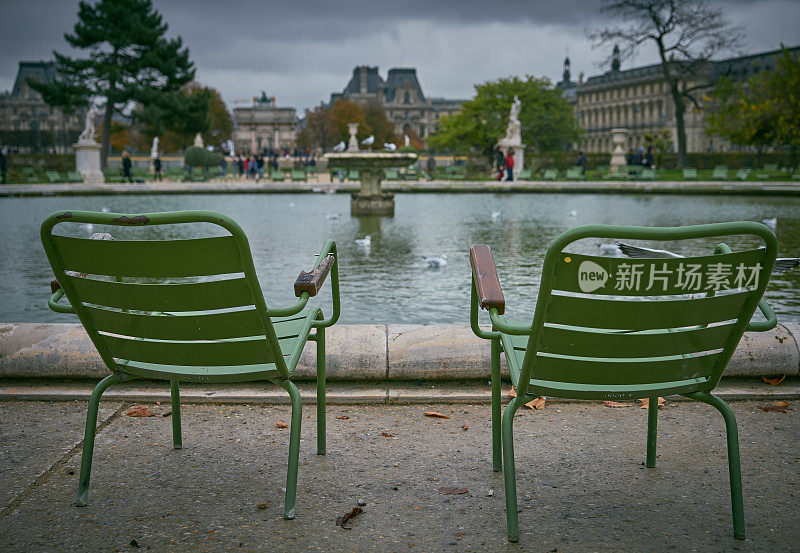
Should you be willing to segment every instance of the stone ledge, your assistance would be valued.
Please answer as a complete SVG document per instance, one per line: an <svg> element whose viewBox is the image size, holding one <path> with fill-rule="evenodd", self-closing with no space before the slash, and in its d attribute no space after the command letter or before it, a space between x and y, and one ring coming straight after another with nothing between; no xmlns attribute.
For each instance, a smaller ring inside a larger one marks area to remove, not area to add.
<svg viewBox="0 0 800 553"><path fill-rule="evenodd" d="M489 344L473 335L467 326L455 325L338 325L326 331L327 377L333 381L400 381L427 380L444 381L489 380ZM105 377L108 372L81 325L76 323L0 323L0 378L95 379ZM725 377L800 376L800 323L785 323L768 332L745 334L734 354L725 373ZM316 376L315 363L315 342L308 342L295 373L297 380L314 380ZM503 359L503 374L508 375Z"/></svg>

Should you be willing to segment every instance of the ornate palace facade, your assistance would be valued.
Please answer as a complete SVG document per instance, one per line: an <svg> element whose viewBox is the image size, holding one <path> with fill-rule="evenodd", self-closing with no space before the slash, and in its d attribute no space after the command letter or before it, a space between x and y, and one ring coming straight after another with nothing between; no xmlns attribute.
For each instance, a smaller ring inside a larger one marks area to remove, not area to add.
<svg viewBox="0 0 800 553"><path fill-rule="evenodd" d="M415 133L423 140L438 129L438 121L442 116L460 111L463 100L426 97L423 93L417 77L415 68L394 68L389 70L385 81L378 73L378 67L358 66L353 70L353 75L342 93L331 94L330 105L342 98L361 104L377 102L385 109L388 118L395 126L395 132L399 135Z"/></svg>
<svg viewBox="0 0 800 553"><path fill-rule="evenodd" d="M674 103L660 64L651 65L624 70L620 68L618 52L615 48L611 70L603 74L589 77L584 83L581 75L577 83L570 80L569 59L565 60L564 77L556 86L564 91L565 98L572 103L580 125L585 132L581 147L588 152L608 152L612 150L611 129L621 127L629 130L629 147L647 146L643 134L669 130L676 148L677 138L675 127ZM724 74L738 80L745 80L759 71L773 69L781 49L752 55L709 62L694 72L694 76L681 82L681 87L688 89L698 85L713 84ZM723 140L706 134L706 113L686 99L685 123L688 152L729 151L736 148ZM800 54L800 46L788 49L794 55ZM699 91L698 97L704 92L709 95L712 88Z"/></svg>

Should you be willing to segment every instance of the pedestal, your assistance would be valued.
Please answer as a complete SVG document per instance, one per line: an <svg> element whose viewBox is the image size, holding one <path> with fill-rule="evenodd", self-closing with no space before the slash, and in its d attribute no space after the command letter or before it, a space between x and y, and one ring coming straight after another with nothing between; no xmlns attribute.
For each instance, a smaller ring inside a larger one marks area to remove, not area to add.
<svg viewBox="0 0 800 553"><path fill-rule="evenodd" d="M105 184L104 176L100 168L100 153L101 145L93 142L81 143L80 142L73 145L76 159L76 170L82 175L84 184Z"/></svg>
<svg viewBox="0 0 800 553"><path fill-rule="evenodd" d="M376 195L368 195L360 193L353 193L351 199L351 215L355 216L362 215L384 215L393 216L395 207L394 194L386 191Z"/></svg>
<svg viewBox="0 0 800 553"><path fill-rule="evenodd" d="M610 162L610 172L614 173L618 172L620 168L624 168L627 164L625 147L626 139L628 133L627 129L621 128L611 128L613 146L612 155Z"/></svg>
<svg viewBox="0 0 800 553"><path fill-rule="evenodd" d="M509 150L509 148L514 150L514 156L513 181L517 181L519 179L519 175L524 168L524 158L525 144L519 143L511 144L502 139L497 143L502 149L505 156Z"/></svg>

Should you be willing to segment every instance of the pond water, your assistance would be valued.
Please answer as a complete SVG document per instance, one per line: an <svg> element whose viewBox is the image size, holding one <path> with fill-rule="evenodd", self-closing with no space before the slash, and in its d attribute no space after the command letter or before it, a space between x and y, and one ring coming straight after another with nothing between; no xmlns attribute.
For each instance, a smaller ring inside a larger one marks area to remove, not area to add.
<svg viewBox="0 0 800 553"><path fill-rule="evenodd" d="M335 238L339 250L343 323L447 323L468 324L470 281L469 246L477 242L491 245L511 318L530 319L535 302L545 249L558 234L577 225L598 223L665 226L739 220L761 220L776 217L781 256L800 256L800 198L709 196L548 194L398 194L395 217L350 217L349 195L297 194L265 194L261 195L185 195L0 198L0 322L71 322L75 317L52 312L46 307L52 274L39 241L39 224L48 214L58 209L99 210L105 207L113 212L134 213L184 209L213 209L229 215L243 227L249 238L257 271L268 305L275 307L293 304L293 282L301 269L309 270L325 239ZM766 297L781 320L800 321L800 269L773 276ZM713 251L714 242L707 241L681 245L680 253L689 254ZM422 256L447 256L447 266L430 269ZM596 243L580 243L573 251L601 254ZM133 229L95 228L93 232L109 230L119 239ZM329 292L319 294L319 304L329 313ZM201 231L188 227L178 233L183 237L197 236ZM371 234L371 246L365 249L354 241Z"/></svg>

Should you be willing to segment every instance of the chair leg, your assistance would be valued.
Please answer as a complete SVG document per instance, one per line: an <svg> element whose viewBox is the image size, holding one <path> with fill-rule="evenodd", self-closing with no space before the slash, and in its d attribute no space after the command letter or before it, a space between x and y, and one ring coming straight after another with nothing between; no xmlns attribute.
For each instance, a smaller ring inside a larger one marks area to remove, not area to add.
<svg viewBox="0 0 800 553"><path fill-rule="evenodd" d="M284 518L291 520L295 517L295 510L299 456L299 449L300 433L302 417L302 403L299 391L295 385L289 380L283 380L281 383L282 387L290 394L292 405L289 454L287 473L286 489L284 511Z"/></svg>
<svg viewBox="0 0 800 553"><path fill-rule="evenodd" d="M76 506L86 506L88 502L88 491L89 487L98 409L100 398L104 391L110 386L125 379L124 375L113 374L106 377L100 382L96 386L89 400L85 430L77 499Z"/></svg>
<svg viewBox="0 0 800 553"><path fill-rule="evenodd" d="M179 381L175 380L171 380L171 387L172 418L173 436L173 449L182 449L181 415L180 410L180 402Z"/></svg>
<svg viewBox="0 0 800 553"><path fill-rule="evenodd" d="M656 466L656 452L657 430L658 397L649 397L648 412L648 422L647 443L646 466L647 467L651 468Z"/></svg>
<svg viewBox="0 0 800 553"><path fill-rule="evenodd" d="M316 403L317 415L317 455L326 455L326 395L325 350L325 328L321 327L316 330L317 372L317 390Z"/></svg>
<svg viewBox="0 0 800 553"><path fill-rule="evenodd" d="M491 385L492 407L492 447L493 469L496 472L500 472L502 468L501 413L501 386L500 363L500 342L498 338L491 340Z"/></svg>
<svg viewBox="0 0 800 553"><path fill-rule="evenodd" d="M698 393L686 394L687 396L715 407L723 416L726 426L730 485L731 501L734 535L736 539L745 539L745 523L744 518L740 462L737 424L733 413L729 406L719 398L709 393Z"/></svg>
<svg viewBox="0 0 800 553"><path fill-rule="evenodd" d="M509 404L506 408L502 418L502 439L504 470L507 526L508 539L511 543L519 541L518 522L518 509L516 489L516 481L514 455L513 434L513 422L514 414L521 404L521 399L517 395Z"/></svg>

